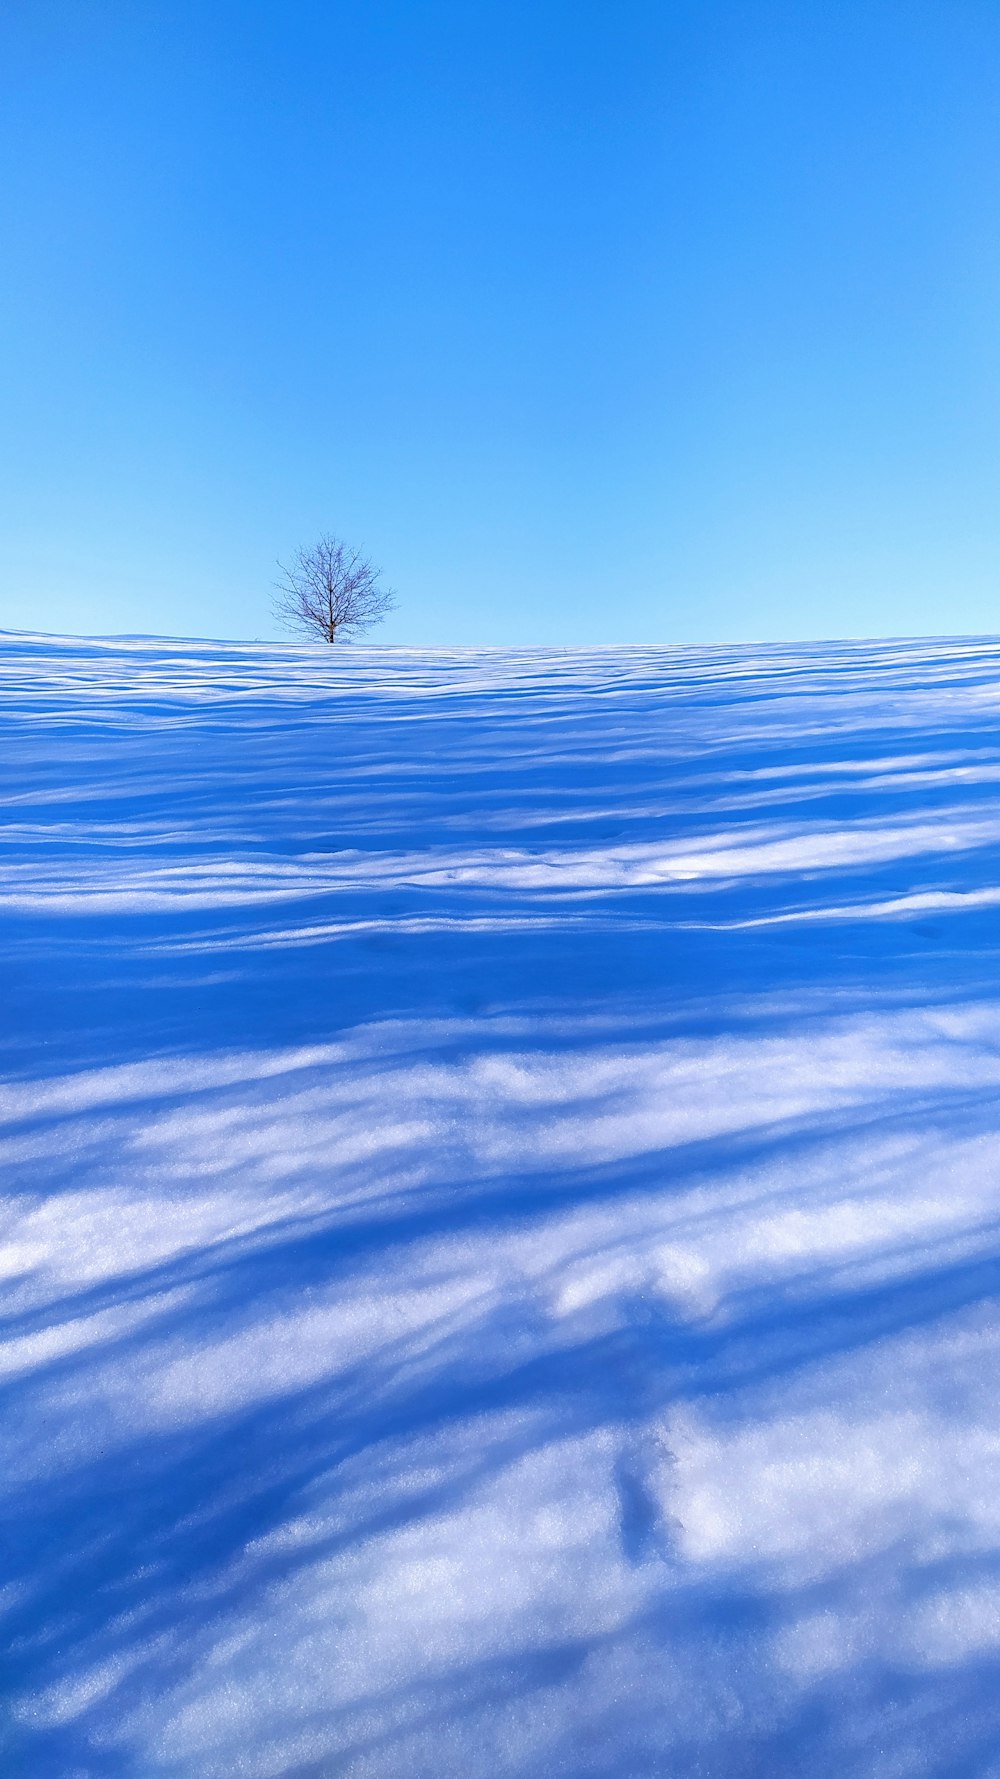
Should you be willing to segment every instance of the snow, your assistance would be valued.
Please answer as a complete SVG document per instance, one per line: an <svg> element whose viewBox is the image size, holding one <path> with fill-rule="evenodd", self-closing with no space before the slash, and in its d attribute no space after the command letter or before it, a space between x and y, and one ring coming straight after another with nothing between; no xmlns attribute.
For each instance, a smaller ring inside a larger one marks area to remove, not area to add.
<svg viewBox="0 0 1000 1779"><path fill-rule="evenodd" d="M449 651L6 636L0 647L6 821L0 863L4 942L1 1421L6 1774L56 1779L744 1779L1000 1774L1000 1265L1000 971L1000 643L979 639L694 650Z"/></svg>

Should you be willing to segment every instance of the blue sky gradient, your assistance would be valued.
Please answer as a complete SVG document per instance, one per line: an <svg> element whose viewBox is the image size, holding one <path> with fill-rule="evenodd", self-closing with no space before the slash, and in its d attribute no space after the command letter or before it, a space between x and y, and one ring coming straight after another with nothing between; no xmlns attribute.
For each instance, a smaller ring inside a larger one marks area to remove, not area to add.
<svg viewBox="0 0 1000 1779"><path fill-rule="evenodd" d="M0 294L4 418L0 488L0 622L4 627L269 637L273 562L329 528L370 549L400 597L379 641L575 645L1000 630L1000 12L969 0L842 3L445 0L10 0L0 23L0 209L7 267Z"/></svg>

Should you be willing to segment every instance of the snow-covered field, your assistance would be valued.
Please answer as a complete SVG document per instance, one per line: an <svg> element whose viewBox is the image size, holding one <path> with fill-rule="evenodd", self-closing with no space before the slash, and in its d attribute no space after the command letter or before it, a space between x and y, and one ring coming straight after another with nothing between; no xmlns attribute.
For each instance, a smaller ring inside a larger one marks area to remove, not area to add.
<svg viewBox="0 0 1000 1779"><path fill-rule="evenodd" d="M1000 643L985 641L614 651L416 651L8 637L2 643L3 1094L2 1607L9 1779L736 1779L1000 1776Z"/></svg>

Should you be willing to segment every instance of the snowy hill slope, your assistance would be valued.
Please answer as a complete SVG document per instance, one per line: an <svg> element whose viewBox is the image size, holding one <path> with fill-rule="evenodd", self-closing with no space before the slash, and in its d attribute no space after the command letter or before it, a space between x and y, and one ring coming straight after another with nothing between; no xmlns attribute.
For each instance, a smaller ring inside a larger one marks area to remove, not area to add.
<svg viewBox="0 0 1000 1779"><path fill-rule="evenodd" d="M14 637L2 640L4 1337L0 1363L8 1773L38 1779L602 1779L1000 1774L1000 1317L1000 730L1000 644L989 641L599 652L338 649Z"/></svg>

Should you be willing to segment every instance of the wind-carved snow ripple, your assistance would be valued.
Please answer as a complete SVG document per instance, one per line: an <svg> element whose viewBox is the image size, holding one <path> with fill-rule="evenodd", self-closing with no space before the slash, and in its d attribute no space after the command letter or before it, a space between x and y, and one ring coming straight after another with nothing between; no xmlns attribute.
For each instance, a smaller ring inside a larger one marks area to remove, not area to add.
<svg viewBox="0 0 1000 1779"><path fill-rule="evenodd" d="M11 723L31 714L4 861L13 993L0 1133L5 1178L0 1448L10 1542L0 1606L9 1637L11 1771L133 1779L524 1776L990 1773L999 1730L998 1123L1000 988L993 971L997 648L986 642L568 655L311 649L10 639Z"/></svg>

